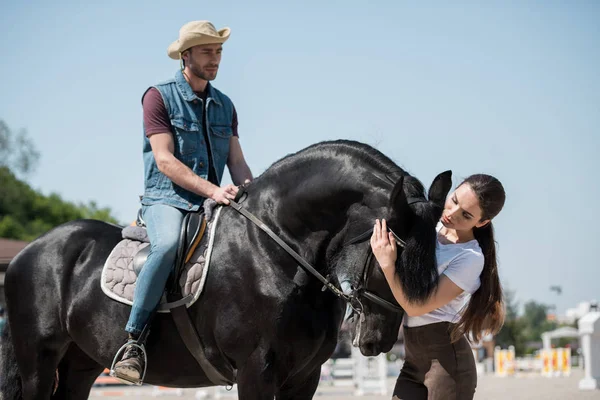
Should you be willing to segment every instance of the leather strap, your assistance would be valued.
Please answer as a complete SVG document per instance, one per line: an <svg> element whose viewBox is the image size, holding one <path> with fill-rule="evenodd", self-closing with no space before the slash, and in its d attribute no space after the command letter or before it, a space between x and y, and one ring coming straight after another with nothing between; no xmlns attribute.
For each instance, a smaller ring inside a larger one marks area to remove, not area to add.
<svg viewBox="0 0 600 400"><path fill-rule="evenodd" d="M291 256L305 269L324 284L324 288L328 289L338 296L349 301L349 297L346 295L326 278L321 274L295 251L273 232L273 231L254 215L242 207L242 205L233 200L230 200L230 206L252 222L269 236Z"/></svg>
<svg viewBox="0 0 600 400"><path fill-rule="evenodd" d="M158 306L157 311L161 311L170 310L183 305L187 305L189 303L193 300L193 295L190 294L180 299L173 302L162 303Z"/></svg>
<svg viewBox="0 0 600 400"><path fill-rule="evenodd" d="M187 348L196 360L211 382L216 385L232 386L235 382L235 373L231 367L232 379L225 377L214 367L206 357L200 339L188 313L187 307L182 306L171 309L171 313L177 329Z"/></svg>

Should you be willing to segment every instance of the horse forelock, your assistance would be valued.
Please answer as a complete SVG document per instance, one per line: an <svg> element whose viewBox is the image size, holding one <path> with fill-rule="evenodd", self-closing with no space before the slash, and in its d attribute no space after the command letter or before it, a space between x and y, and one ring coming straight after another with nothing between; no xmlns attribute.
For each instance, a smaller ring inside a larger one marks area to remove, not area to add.
<svg viewBox="0 0 600 400"><path fill-rule="evenodd" d="M436 248L436 234L435 227L441 213L441 209L430 201L426 200L424 187L420 181L415 178L411 177L405 180L405 192L408 197L423 198L423 202L416 202L408 206L412 215L410 226L407 236L406 245L396 267L396 272L400 278L406 295L411 300L419 301L426 299L431 293L437 284L438 272L435 252Z"/></svg>

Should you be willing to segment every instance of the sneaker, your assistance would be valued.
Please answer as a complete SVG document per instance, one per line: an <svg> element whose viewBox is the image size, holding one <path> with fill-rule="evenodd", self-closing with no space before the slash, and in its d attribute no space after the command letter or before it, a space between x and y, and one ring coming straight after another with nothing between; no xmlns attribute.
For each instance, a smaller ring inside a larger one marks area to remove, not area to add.
<svg viewBox="0 0 600 400"><path fill-rule="evenodd" d="M123 356L120 361L115 364L114 370L117 375L133 382L140 381L144 370L144 360L142 352L139 347L132 345L128 345L125 349Z"/></svg>

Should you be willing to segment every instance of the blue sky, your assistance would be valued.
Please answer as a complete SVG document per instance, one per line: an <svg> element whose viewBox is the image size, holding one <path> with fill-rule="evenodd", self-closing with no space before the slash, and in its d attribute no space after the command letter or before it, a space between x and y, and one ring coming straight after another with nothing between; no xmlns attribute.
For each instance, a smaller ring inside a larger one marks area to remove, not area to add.
<svg viewBox="0 0 600 400"><path fill-rule="evenodd" d="M167 47L177 37L180 26L191 20L210 19L218 28L229 26L233 32L225 47L220 72L213 84L232 98L239 113L241 143L252 172L257 176L279 158L323 139L349 138L374 145L428 185L439 172L452 168L455 182L479 171L497 176L507 189L507 205L495 222L503 284L516 291L519 301L535 300L556 305L561 312L579 302L600 297L600 264L594 247L598 236L596 209L600 193L598 152L600 145L600 3L592 1L500 2L408 2L394 1L210 2L182 0L174 3L145 1L105 1L96 5L65 1L3 2L0 6L0 117L14 130L25 128L42 154L38 170L28 181L44 193L58 192L65 200L110 206L121 222L134 219L143 188L141 95L148 86L173 76L179 65L166 56ZM562 285L562 296L549 290L550 285Z"/></svg>

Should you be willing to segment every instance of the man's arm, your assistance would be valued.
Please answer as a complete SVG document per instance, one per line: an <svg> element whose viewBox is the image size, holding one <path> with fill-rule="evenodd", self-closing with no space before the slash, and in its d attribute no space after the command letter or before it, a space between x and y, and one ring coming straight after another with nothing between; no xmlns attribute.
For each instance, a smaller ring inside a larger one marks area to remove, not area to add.
<svg viewBox="0 0 600 400"><path fill-rule="evenodd" d="M169 117L161 93L155 88L151 88L144 93L142 101L145 134L149 139L157 166L162 173L178 185L192 192L205 197L211 198L220 203L229 204L227 198L233 198L238 191L237 187L230 185L220 188L195 174L191 169L174 157L174 145Z"/></svg>
<svg viewBox="0 0 600 400"><path fill-rule="evenodd" d="M232 180L235 185L242 185L246 180L251 181L253 177L244 157L239 140L238 136L232 136L230 140L230 146L227 164Z"/></svg>
<svg viewBox="0 0 600 400"><path fill-rule="evenodd" d="M149 139L155 160L160 171L176 184L191 192L198 194L204 197L211 198L220 203L229 204L228 199L233 199L237 193L237 187L230 185L223 187L219 187L195 174L192 170L174 156L174 145L173 138L171 133L156 133L149 136Z"/></svg>

